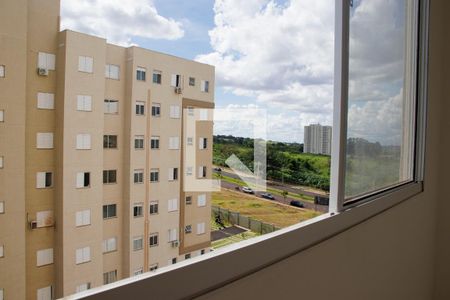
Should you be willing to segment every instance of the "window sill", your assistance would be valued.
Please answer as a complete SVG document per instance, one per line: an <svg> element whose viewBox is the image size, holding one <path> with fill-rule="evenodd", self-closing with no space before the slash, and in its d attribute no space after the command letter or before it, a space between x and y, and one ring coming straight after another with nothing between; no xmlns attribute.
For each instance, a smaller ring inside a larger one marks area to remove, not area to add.
<svg viewBox="0 0 450 300"><path fill-rule="evenodd" d="M298 253L341 233L358 224L422 192L424 185L420 182L406 184L374 199L339 213L328 213L295 225L264 235L219 249L215 251L159 269L154 273L145 273L138 276L121 280L111 285L99 287L67 298L68 299L118 299L125 298L131 295L137 298L144 298L150 295L156 299L178 299L193 298L204 294L249 275ZM183 285L176 289L166 289L175 281L184 281ZM211 270L218 270L222 271L211 276ZM197 274L193 278L192 274Z"/></svg>

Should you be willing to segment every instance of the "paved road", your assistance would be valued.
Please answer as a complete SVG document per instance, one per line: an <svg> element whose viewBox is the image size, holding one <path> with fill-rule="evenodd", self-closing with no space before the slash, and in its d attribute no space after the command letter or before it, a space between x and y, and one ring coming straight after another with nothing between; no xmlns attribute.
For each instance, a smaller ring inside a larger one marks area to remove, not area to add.
<svg viewBox="0 0 450 300"><path fill-rule="evenodd" d="M311 202L306 201L302 201L298 200L303 204L305 208L322 212L328 212L328 206L318 205L315 204ZM225 181L226 180L221 180L221 187L233 190L236 190L237 187L242 193L241 189L241 186L236 184ZM288 197L287 196L286 200L281 196L277 195L273 195L275 199L274 201L289 205L291 200L297 200L299 199L295 199ZM261 192L256 192L255 196L260 197Z"/></svg>
<svg viewBox="0 0 450 300"><path fill-rule="evenodd" d="M314 197L315 196L322 196L323 198L324 194L322 193L318 193L298 188L295 188L291 186L285 185L280 184L282 183L278 183L271 181L267 181L267 185L271 186L277 189L284 190L291 193L298 194L302 194ZM221 173L222 175L241 180L241 178L237 175L235 173L229 172L222 170ZM215 171L213 172L217 173L219 172Z"/></svg>

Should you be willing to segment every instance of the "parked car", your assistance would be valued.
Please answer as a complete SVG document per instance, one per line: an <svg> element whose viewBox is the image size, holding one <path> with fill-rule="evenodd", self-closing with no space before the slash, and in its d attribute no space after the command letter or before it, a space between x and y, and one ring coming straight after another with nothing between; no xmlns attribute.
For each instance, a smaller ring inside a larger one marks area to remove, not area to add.
<svg viewBox="0 0 450 300"><path fill-rule="evenodd" d="M275 200L274 196L272 194L268 193L262 193L261 196L263 198L271 200Z"/></svg>
<svg viewBox="0 0 450 300"><path fill-rule="evenodd" d="M305 205L301 202L297 200L292 200L290 203L291 206L300 207L298 208L303 208L304 206Z"/></svg>
<svg viewBox="0 0 450 300"><path fill-rule="evenodd" d="M244 186L243 188L242 186L242 190L244 193L253 194L254 194L254 192L251 188Z"/></svg>

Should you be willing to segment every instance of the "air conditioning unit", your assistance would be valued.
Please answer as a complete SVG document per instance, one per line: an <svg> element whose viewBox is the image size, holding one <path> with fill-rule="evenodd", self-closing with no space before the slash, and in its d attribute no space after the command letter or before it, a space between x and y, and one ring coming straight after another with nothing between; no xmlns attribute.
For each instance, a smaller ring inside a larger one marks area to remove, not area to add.
<svg viewBox="0 0 450 300"><path fill-rule="evenodd" d="M175 91L174 89L175 93L180 94L182 93L182 91L181 87L175 87Z"/></svg>
<svg viewBox="0 0 450 300"><path fill-rule="evenodd" d="M171 242L172 247L178 247L179 245L179 241L177 240Z"/></svg>
<svg viewBox="0 0 450 300"><path fill-rule="evenodd" d="M48 76L48 69L44 68L38 68L37 71L38 75L41 76Z"/></svg>
<svg viewBox="0 0 450 300"><path fill-rule="evenodd" d="M37 221L32 221L28 224L30 225L30 229L37 229Z"/></svg>

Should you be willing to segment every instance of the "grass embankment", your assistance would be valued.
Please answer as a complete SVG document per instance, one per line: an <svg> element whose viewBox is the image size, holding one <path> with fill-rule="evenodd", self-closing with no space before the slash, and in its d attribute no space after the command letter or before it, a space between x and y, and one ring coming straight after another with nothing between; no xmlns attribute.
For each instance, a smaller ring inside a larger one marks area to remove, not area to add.
<svg viewBox="0 0 450 300"><path fill-rule="evenodd" d="M276 202L268 200L264 200L251 195L247 195L240 192L236 192L232 190L222 189L222 191L212 193L212 204L219 207L230 210L263 222L275 225L277 227L286 227L309 219L320 215L320 213L312 210L294 208L289 206L280 204Z"/></svg>

